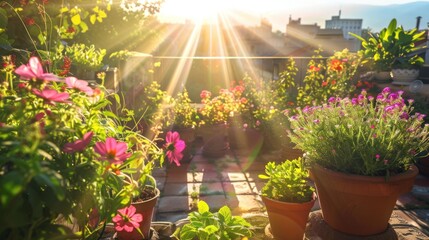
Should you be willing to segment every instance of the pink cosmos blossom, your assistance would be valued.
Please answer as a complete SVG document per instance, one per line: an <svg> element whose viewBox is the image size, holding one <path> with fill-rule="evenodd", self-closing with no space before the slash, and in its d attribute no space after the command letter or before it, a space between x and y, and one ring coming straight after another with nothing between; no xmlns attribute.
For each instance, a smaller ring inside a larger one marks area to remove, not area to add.
<svg viewBox="0 0 429 240"><path fill-rule="evenodd" d="M43 72L43 68L38 58L36 57L31 57L28 64L26 65L22 65L15 70L15 73L19 75L22 79L27 80L33 80L37 79L49 81L59 81L58 77L51 73L45 73Z"/></svg>
<svg viewBox="0 0 429 240"><path fill-rule="evenodd" d="M65 80L65 82L69 88L73 88L81 91L85 93L89 96L92 96L93 94L93 90L92 88L88 86L88 82L83 80L78 80L77 78L73 77L67 77Z"/></svg>
<svg viewBox="0 0 429 240"><path fill-rule="evenodd" d="M120 164L124 162L127 158L131 156L131 153L126 153L128 147L126 143L124 142L117 142L114 138L108 137L110 138L107 138L105 143L101 142L96 143L94 148L95 152L101 155L100 159L102 160L106 160L113 164Z"/></svg>
<svg viewBox="0 0 429 240"><path fill-rule="evenodd" d="M57 91L53 89L48 89L49 88L42 90L42 91L38 89L33 89L33 93L42 98L49 104L54 105L56 101L57 102L62 103L67 103L69 98L69 94L64 92L62 93Z"/></svg>
<svg viewBox="0 0 429 240"><path fill-rule="evenodd" d="M170 162L170 163L174 162L178 166L180 166L180 161L183 157L183 155L182 151L185 149L186 145L184 141L180 139L180 136L178 132L173 132L169 131L166 136L166 142L165 147L167 151L166 155Z"/></svg>
<svg viewBox="0 0 429 240"><path fill-rule="evenodd" d="M130 205L131 206L127 207L118 210L119 213L114 217L113 216L112 220L115 224L115 230L117 231L121 231L132 232L135 228L139 228L140 224L143 220L143 218L142 214L138 213L136 213L136 209L134 206Z"/></svg>
<svg viewBox="0 0 429 240"><path fill-rule="evenodd" d="M63 148L63 150L65 153L69 153L80 152L84 150L90 142L93 136L93 132L89 132L84 134L83 139L79 139L71 143L66 143Z"/></svg>

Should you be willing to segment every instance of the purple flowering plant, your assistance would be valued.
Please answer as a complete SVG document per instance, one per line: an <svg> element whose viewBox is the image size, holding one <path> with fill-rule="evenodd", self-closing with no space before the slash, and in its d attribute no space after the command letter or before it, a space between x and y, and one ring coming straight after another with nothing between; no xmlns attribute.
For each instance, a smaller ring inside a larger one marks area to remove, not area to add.
<svg viewBox="0 0 429 240"><path fill-rule="evenodd" d="M418 154L429 148L429 125L424 123L425 115L418 113L412 114L413 106L413 100L403 100L402 91L392 92L389 88L385 88L375 97L369 96L364 90L356 99L330 97L326 105L307 107L297 109L297 115L290 116L291 128L290 137L297 147L305 152L306 158L312 163L316 163L326 168L346 173L369 176L388 176L401 173L409 169Z"/></svg>
<svg viewBox="0 0 429 240"><path fill-rule="evenodd" d="M101 236L106 224L115 220L119 224L116 229L127 230L137 225L138 215L130 219L135 222L119 221L115 215L126 212L131 214L130 205L146 187L156 188L156 184L151 174L154 167L162 165L165 157L179 166L185 144L177 133L167 133L166 144L159 148L154 139L150 139L127 127L125 122L108 109L110 102L102 90L103 86L93 88L85 81L71 77L61 78L45 72L39 59L33 56L27 64L23 64L17 67L11 62L2 71L0 82L0 210L0 239L74 239L97 239ZM64 226L70 223L79 227L73 230Z"/></svg>

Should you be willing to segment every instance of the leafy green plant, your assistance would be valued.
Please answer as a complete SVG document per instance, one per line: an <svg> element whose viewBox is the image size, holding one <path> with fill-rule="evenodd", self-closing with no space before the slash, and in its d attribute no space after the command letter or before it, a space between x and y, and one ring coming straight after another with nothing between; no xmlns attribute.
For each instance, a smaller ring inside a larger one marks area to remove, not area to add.
<svg viewBox="0 0 429 240"><path fill-rule="evenodd" d="M87 32L90 28L106 19L107 13L111 8L111 2L103 0L95 2L86 0L82 1L73 1L56 3L52 1L18 1L6 0L0 2L1 10L0 26L4 32L8 37L9 43L16 49L23 49L19 53L34 52L45 61L52 61L50 52L63 40L71 40L77 35ZM4 34L1 38L5 39Z"/></svg>
<svg viewBox="0 0 429 240"><path fill-rule="evenodd" d="M416 50L416 43L424 38L425 31L418 32L416 28L408 31L404 30L402 26L397 26L397 19L392 19L387 28L382 29L379 34L375 34L369 33L369 39L365 39L355 34L351 33L350 34L358 39L362 42L363 52L366 60L373 64L374 70L389 71L393 68L415 68L422 65L425 60L416 54L412 55L412 52Z"/></svg>
<svg viewBox="0 0 429 240"><path fill-rule="evenodd" d="M174 235L177 239L186 240L192 240L196 239L203 240L227 240L240 239L244 237L251 237L253 234L251 225L243 218L239 216L232 216L230 209L226 206L223 206L217 213L211 213L208 204L205 202L200 200L198 203L198 211L192 212L189 215L189 222L175 231Z"/></svg>
<svg viewBox="0 0 429 240"><path fill-rule="evenodd" d="M389 176L407 171L413 163L413 157L429 148L429 124L423 125L425 115L418 113L412 114L412 99L406 103L402 96L403 91L393 92L386 87L376 98L367 95L365 90L355 99L332 97L323 105L303 108L297 108L297 115L290 115L291 129L290 138L297 148L306 153L306 158L312 163L316 163L326 168L341 172L369 176Z"/></svg>
<svg viewBox="0 0 429 240"><path fill-rule="evenodd" d="M102 67L103 63L103 59L106 54L106 49L98 49L93 45L88 46L84 44L74 44L70 46L65 46L64 50L66 56L70 57L72 63L76 69L81 70L85 70L94 71L98 70Z"/></svg>
<svg viewBox="0 0 429 240"><path fill-rule="evenodd" d="M184 128L194 128L198 126L199 122L199 118L197 112L196 107L195 107L191 105L191 101L189 97L188 92L185 88L182 92L178 93L178 95L173 100L173 106L172 110L173 118L173 123L175 127Z"/></svg>
<svg viewBox="0 0 429 240"><path fill-rule="evenodd" d="M303 159L300 158L292 160L287 160L279 164L272 162L267 163L265 167L265 174L259 174L260 179L268 180L268 181L261 190L261 194L266 197L276 200L286 202L301 203L310 201L313 197L314 189L308 183L309 174L307 169L305 168Z"/></svg>

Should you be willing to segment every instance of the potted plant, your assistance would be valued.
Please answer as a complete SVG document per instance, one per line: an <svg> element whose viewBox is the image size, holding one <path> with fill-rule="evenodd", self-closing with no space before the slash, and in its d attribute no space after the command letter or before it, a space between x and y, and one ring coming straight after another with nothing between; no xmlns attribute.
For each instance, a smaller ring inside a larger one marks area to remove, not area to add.
<svg viewBox="0 0 429 240"><path fill-rule="evenodd" d="M117 212L135 215L132 209L125 210L136 197L146 190L152 190L152 198L157 196L156 186L150 174L155 164L162 164L165 154L170 161L180 165L181 152L185 146L177 133L167 134L166 143L163 148L159 148L153 140L127 128L114 114L104 108L109 104L102 90L89 87L87 82L73 77L61 78L49 73L45 73L39 58L31 57L28 63L15 68L15 64L9 64L4 70L7 76L0 86L0 152L2 156L0 163L0 187L2 194L0 210L4 214L0 219L0 239L50 239L54 237L74 238L78 237L84 239L102 235L106 225ZM143 225L137 215L131 223L124 221L115 221L119 230L131 231ZM78 228L71 229L66 226L73 224ZM144 220L152 220L147 215Z"/></svg>
<svg viewBox="0 0 429 240"><path fill-rule="evenodd" d="M391 92L389 88L385 88L377 97L368 96L364 90L358 97L352 99L331 97L325 105L299 108L296 115L290 116L291 126L290 138L293 143L306 154L306 158L311 166L311 173L314 180L324 219L329 226L336 230L353 235L359 235L363 236L381 233L387 229L389 219L399 195L403 194L411 190L415 178L418 173L413 161L415 156L429 147L429 125L422 126L424 116L418 113L411 114L412 100L407 105L402 96L402 92Z"/></svg>
<svg viewBox="0 0 429 240"><path fill-rule="evenodd" d="M88 46L84 44L79 44L75 43L75 44L68 46L63 46L64 50L64 55L71 59L72 66L71 70L75 75L79 79L91 80L95 80L95 72L101 69L103 65L103 60L106 53L106 49L98 49L93 45ZM62 52L61 49L56 51L58 52ZM62 45L59 45L60 49Z"/></svg>
<svg viewBox="0 0 429 240"><path fill-rule="evenodd" d="M390 76L391 66L395 57L391 53L391 41L394 36L391 28L383 28L378 34L374 34L368 31L369 36L367 40L362 37L353 33L349 33L362 42L362 50L365 60L361 63L369 63L371 67L375 72L374 76L376 80L381 83L390 81Z"/></svg>
<svg viewBox="0 0 429 240"><path fill-rule="evenodd" d="M195 129L197 128L199 120L196 107L191 105L191 101L189 97L188 90L184 89L185 90L177 94L176 98L173 99L172 108L172 113L173 123L172 129L179 132L181 136L186 142L190 143L195 140Z"/></svg>
<svg viewBox="0 0 429 240"><path fill-rule="evenodd" d="M253 230L251 225L243 218L239 216L233 216L229 207L225 206L219 209L219 211L215 213L210 212L210 208L206 202L200 200L198 203L198 210L190 213L186 223L179 227L172 236L176 239L185 240L192 240L197 239L201 240L216 239L229 239L233 240L238 239L246 239L253 236Z"/></svg>
<svg viewBox="0 0 429 240"><path fill-rule="evenodd" d="M309 175L308 171L304 166L304 162L302 158L298 158L291 160L287 160L279 164L272 162L267 163L265 167L265 174L259 175L259 178L268 180L261 191L261 196L263 201L266 206L270 223L271 231L276 239L303 239L308 218L309 213L315 202L314 188L309 185Z"/></svg>
<svg viewBox="0 0 429 240"><path fill-rule="evenodd" d="M183 139L188 147L184 150L184 159L190 161L192 157L192 149L188 146L191 146L195 140L196 134L196 129L199 124L199 120L196 107L192 105L188 93L188 92L185 88L182 92L178 93L176 97L172 99L171 115L172 121L171 119L172 124L171 129L180 133L181 139Z"/></svg>
<svg viewBox="0 0 429 240"><path fill-rule="evenodd" d="M229 91L233 94L234 102L231 104L233 111L230 112L228 120L228 134L227 132L229 147L232 149L253 149L256 147L262 147L263 141L263 136L259 129L260 129L261 121L257 118L255 113L256 109L252 102L247 96L250 96L250 89L247 89L246 82L242 80L240 83L230 88Z"/></svg>
<svg viewBox="0 0 429 240"><path fill-rule="evenodd" d="M409 82L417 78L419 74L418 69L424 62L422 58L413 53L417 48L416 43L424 38L425 31L418 32L416 28L408 31L404 30L402 26L397 26L397 19L392 19L387 28L383 28L377 36L370 33L370 38L366 40L359 36L351 34L362 42L364 54L373 64L374 70L379 71L391 71L391 77L396 82Z"/></svg>

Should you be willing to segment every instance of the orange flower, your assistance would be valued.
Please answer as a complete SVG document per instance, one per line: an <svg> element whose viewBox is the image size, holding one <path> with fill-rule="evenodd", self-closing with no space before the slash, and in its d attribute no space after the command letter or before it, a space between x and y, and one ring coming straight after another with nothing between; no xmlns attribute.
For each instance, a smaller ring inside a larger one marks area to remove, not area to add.
<svg viewBox="0 0 429 240"><path fill-rule="evenodd" d="M337 59L333 59L331 62L331 64L330 68L333 70L338 71L342 71L343 69L342 63L341 61Z"/></svg>
<svg viewBox="0 0 429 240"><path fill-rule="evenodd" d="M328 81L323 81L322 83L322 87L324 87L328 85Z"/></svg>
<svg viewBox="0 0 429 240"><path fill-rule="evenodd" d="M316 72L320 71L320 68L315 66L310 66L310 70Z"/></svg>

